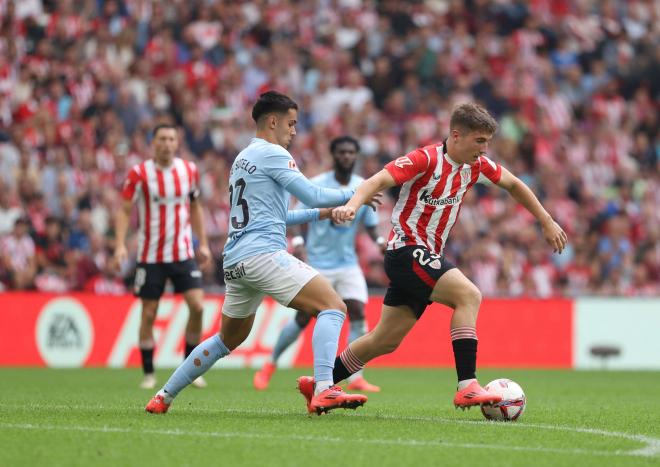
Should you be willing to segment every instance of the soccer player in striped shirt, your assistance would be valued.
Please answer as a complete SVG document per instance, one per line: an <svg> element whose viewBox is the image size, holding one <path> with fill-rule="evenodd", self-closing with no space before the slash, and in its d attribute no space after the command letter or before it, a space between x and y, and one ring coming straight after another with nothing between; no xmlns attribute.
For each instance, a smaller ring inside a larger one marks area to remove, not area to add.
<svg viewBox="0 0 660 467"><path fill-rule="evenodd" d="M114 254L116 264L120 265L128 257L125 242L133 203L137 204L139 213L138 256L134 285L134 294L141 298L142 306L139 341L144 378L140 386L145 389L153 389L156 384L153 363L154 348L153 327L160 299L167 279L171 280L177 293L182 293L189 309L189 317L185 333L185 357L189 355L199 342L202 330L203 292L200 272L194 258L192 235L193 230L199 242L198 255L202 268L211 262L211 257L203 224L203 213L200 199L199 174L195 164L175 156L178 149L178 131L174 125L162 124L155 127L152 141L153 157L133 167L125 180L121 194L123 201L121 209L117 212L115 229L117 241ZM206 387L205 379L198 379L193 383L198 387Z"/></svg>
<svg viewBox="0 0 660 467"><path fill-rule="evenodd" d="M471 102L456 106L451 116L449 134L446 141L418 149L387 164L384 169L364 182L346 205L333 210L333 220L341 222L353 219L363 200L375 193L397 185L402 187L391 218L393 226L385 256L385 270L391 282L386 294L380 320L373 330L348 345L335 361L333 379L336 384L359 370L372 359L394 351L431 302L441 303L453 308L450 331L458 379L458 387L453 401L455 406L464 408L481 404L498 402L501 398L484 390L476 379L477 334L476 321L481 301L481 294L475 285L442 255L450 230L456 221L466 192L476 183L494 184L506 190L538 220L545 240L557 253L561 253L567 242L567 236L526 185L507 170L486 156L488 145L497 128L497 123L484 108ZM313 377L302 377L297 381L300 392L309 400Z"/></svg>

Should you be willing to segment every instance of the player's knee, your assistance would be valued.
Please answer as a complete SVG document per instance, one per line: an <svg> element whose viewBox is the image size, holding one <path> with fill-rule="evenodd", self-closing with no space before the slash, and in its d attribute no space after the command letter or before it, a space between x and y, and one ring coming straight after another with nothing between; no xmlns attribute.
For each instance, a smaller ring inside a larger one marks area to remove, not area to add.
<svg viewBox="0 0 660 467"><path fill-rule="evenodd" d="M343 301L336 293L332 295L327 297L319 303L316 312L318 313L325 310L337 310L345 314L347 313L347 309L346 305Z"/></svg>
<svg viewBox="0 0 660 467"><path fill-rule="evenodd" d="M472 309L478 310L482 301L482 295L478 288L473 284L470 283L462 292L459 297L460 302L459 304L465 307L468 307Z"/></svg>
<svg viewBox="0 0 660 467"><path fill-rule="evenodd" d="M142 309L141 318L141 320L143 324L152 324L155 320L157 312L157 308L146 307Z"/></svg>
<svg viewBox="0 0 660 467"><path fill-rule="evenodd" d="M347 308L345 303L338 297L337 296L338 299L333 304L331 308L332 309L338 310L345 314L347 313Z"/></svg>

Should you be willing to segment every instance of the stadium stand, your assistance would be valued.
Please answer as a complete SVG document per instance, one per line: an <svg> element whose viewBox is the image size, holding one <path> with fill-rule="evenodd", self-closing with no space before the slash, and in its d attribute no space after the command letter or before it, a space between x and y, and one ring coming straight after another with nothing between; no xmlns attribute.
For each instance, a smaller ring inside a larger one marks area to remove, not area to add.
<svg viewBox="0 0 660 467"><path fill-rule="evenodd" d="M652 0L412 1L382 0L268 1L0 0L0 288L123 293L130 287L130 265L117 273L111 265L113 215L119 203L118 192L128 169L147 155L151 128L160 121L181 125L182 156L196 161L201 169L207 229L215 255L220 255L227 231L228 166L254 132L248 110L262 91L274 88L293 96L301 107L297 138L290 149L305 174L311 177L329 168L328 143L335 135L352 134L362 143L361 173L368 177L389 161L419 146L443 139L452 105L467 100L481 101L498 119L501 126L490 155L515 172L538 193L569 235L569 248L559 257L546 248L530 215L510 202L502 190L483 188L470 193L448 245L448 254L487 296L544 297L590 295L651 296L660 294L660 122L660 5ZM371 286L386 286L380 252L365 235L358 242L362 264ZM382 234L387 235L392 197L380 211ZM210 288L223 280L212 274L205 278Z"/></svg>

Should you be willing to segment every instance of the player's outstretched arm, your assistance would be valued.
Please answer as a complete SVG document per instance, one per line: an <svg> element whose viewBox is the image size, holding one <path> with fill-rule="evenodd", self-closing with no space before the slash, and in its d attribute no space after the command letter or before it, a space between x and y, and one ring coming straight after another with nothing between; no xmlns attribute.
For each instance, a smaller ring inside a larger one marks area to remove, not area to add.
<svg viewBox="0 0 660 467"><path fill-rule="evenodd" d="M534 215L541 225L543 233L547 243L551 246L555 252L561 253L565 247L567 242L567 235L559 225L545 209L532 191L527 185L505 168L502 168L501 178L497 184L508 191L512 197Z"/></svg>
<svg viewBox="0 0 660 467"><path fill-rule="evenodd" d="M332 208L314 208L312 209L293 209L287 211L286 224L288 226L293 226L316 221L328 219L331 217Z"/></svg>
<svg viewBox="0 0 660 467"><path fill-rule="evenodd" d="M380 192L397 184L388 170L382 168L382 170L360 184L356 190L355 194L351 198L345 206L341 206L333 210L332 215L334 221L339 223L353 220L358 209L364 204L369 204L376 196Z"/></svg>
<svg viewBox="0 0 660 467"><path fill-rule="evenodd" d="M353 194L355 190L349 189L338 189L321 187L313 183L301 174L285 186L286 190L297 198L301 202L305 205L317 208L338 206L346 202Z"/></svg>

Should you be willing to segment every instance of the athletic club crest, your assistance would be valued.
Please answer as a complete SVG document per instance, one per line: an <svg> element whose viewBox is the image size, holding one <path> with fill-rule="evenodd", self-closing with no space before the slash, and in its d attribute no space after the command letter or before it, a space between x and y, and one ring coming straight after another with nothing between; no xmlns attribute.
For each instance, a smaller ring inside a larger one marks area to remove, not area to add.
<svg viewBox="0 0 660 467"><path fill-rule="evenodd" d="M467 184L470 182L472 174L472 169L470 168L466 168L468 169L461 169L460 173L462 184Z"/></svg>
<svg viewBox="0 0 660 467"><path fill-rule="evenodd" d="M439 259L435 259L429 263L429 266L434 269L438 270L442 267L441 262Z"/></svg>

